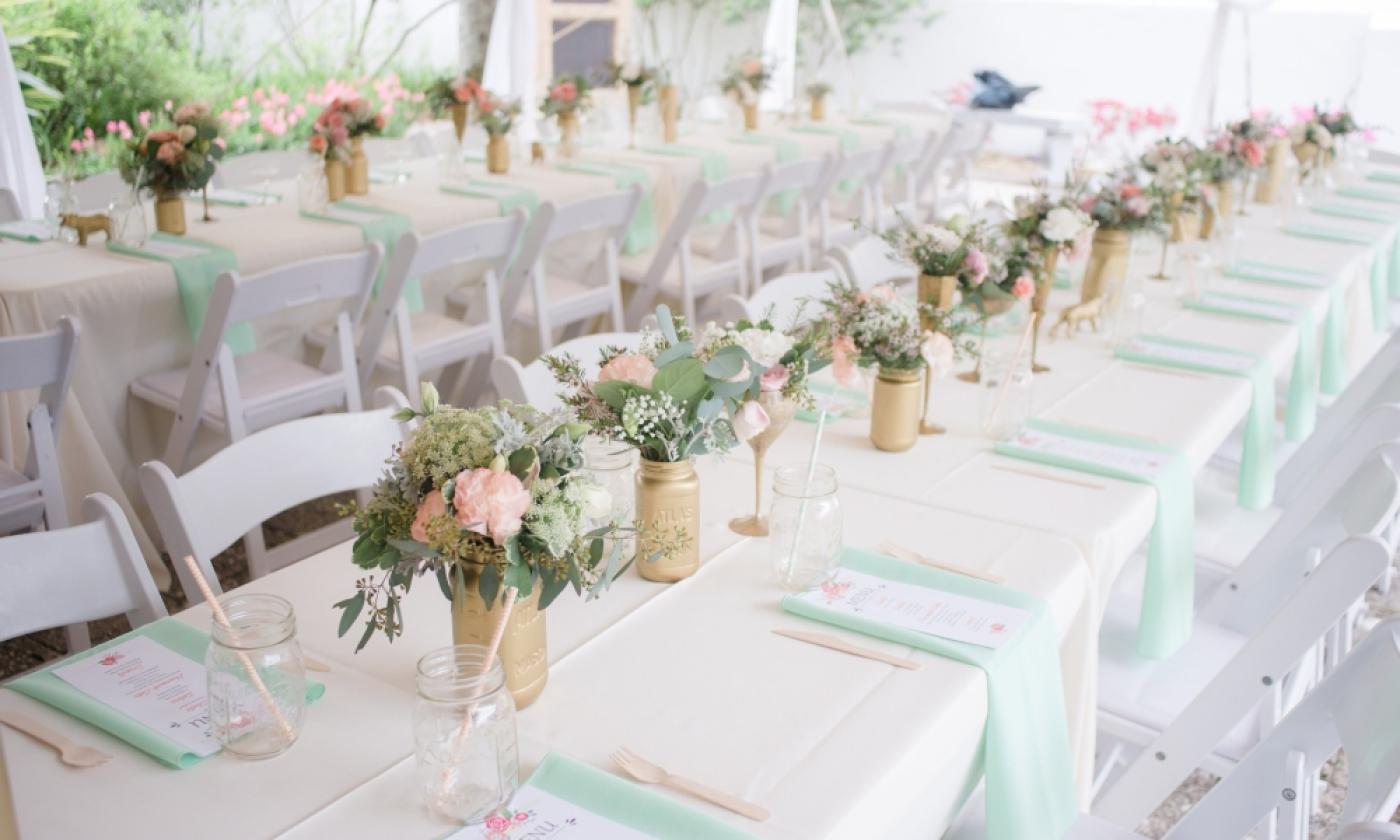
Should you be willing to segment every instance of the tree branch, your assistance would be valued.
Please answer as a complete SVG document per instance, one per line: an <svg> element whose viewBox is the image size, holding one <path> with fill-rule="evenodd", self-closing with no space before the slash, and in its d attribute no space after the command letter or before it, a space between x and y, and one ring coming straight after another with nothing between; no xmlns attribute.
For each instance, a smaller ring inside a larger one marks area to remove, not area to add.
<svg viewBox="0 0 1400 840"><path fill-rule="evenodd" d="M444 0L407 28L403 32L393 48L370 75L370 77L377 77L391 64L393 60L402 49L411 35L431 18L448 6L456 4L459 0Z"/></svg>

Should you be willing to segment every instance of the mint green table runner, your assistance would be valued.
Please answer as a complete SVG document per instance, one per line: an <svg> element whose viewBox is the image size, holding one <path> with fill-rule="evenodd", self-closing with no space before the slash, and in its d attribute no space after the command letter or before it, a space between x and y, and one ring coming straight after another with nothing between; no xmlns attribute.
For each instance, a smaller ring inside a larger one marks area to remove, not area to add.
<svg viewBox="0 0 1400 840"><path fill-rule="evenodd" d="M5 687L28 696L106 732L173 768L186 769L204 760L161 734L115 710L73 687L51 672L54 668L98 654L137 635L143 636L202 665L210 639L208 634L180 620L165 617L131 632L6 683ZM307 702L319 699L325 692L325 685L308 679L306 683Z"/></svg>
<svg viewBox="0 0 1400 840"><path fill-rule="evenodd" d="M36 220L19 220L0 224L0 237L34 243L51 240L53 236L52 228L46 221Z"/></svg>
<svg viewBox="0 0 1400 840"><path fill-rule="evenodd" d="M1359 185L1348 185L1337 190L1336 194L1340 196L1394 204L1400 204L1400 192L1391 190L1371 188Z"/></svg>
<svg viewBox="0 0 1400 840"><path fill-rule="evenodd" d="M1334 203L1312 206L1312 212L1321 215L1380 223L1392 223L1400 220L1396 213L1359 205Z"/></svg>
<svg viewBox="0 0 1400 840"><path fill-rule="evenodd" d="M407 216L356 202L342 200L331 205L324 214L301 210L301 216L335 223L356 225L360 228L366 242L378 242L384 250L384 256L374 285L377 289L400 238L412 229L411 220ZM424 306L421 285L418 278L409 278L403 290L403 298L410 312L420 312Z"/></svg>
<svg viewBox="0 0 1400 840"><path fill-rule="evenodd" d="M987 714L981 757L985 773L987 840L1046 840L1060 837L1076 819L1073 761L1070 750L1060 668L1059 646L1054 624L1045 602L1012 588L847 547L843 552L842 567L855 572L1019 608L1033 615L1017 636L996 649L949 639L840 612L790 594L783 598L782 607L787 612L911 647L983 669L987 680Z"/></svg>
<svg viewBox="0 0 1400 840"><path fill-rule="evenodd" d="M1252 395L1251 407L1245 424L1237 499L1240 505L1249 510L1263 510L1272 503L1275 480L1275 461L1273 444L1275 404L1273 371L1265 359L1257 355L1222 346L1183 340L1161 335L1141 335L1115 350L1116 357L1140 363L1208 373L1245 377L1250 382Z"/></svg>
<svg viewBox="0 0 1400 840"><path fill-rule="evenodd" d="M1185 308L1216 314L1294 325L1299 336L1290 377L1285 424L1285 438L1293 443L1306 439L1315 428L1317 412L1318 380L1316 341L1317 326L1312 310L1308 307L1297 307L1270 300L1217 292L1206 295L1200 300L1186 302Z"/></svg>
<svg viewBox="0 0 1400 840"><path fill-rule="evenodd" d="M634 255L654 247L657 237L657 230L654 205L650 182L644 169L630 165L590 160L569 162L559 166L560 171L611 178L618 189L626 189L639 184L642 188L642 195L631 224L621 245L621 253L628 255Z"/></svg>
<svg viewBox="0 0 1400 840"><path fill-rule="evenodd" d="M1376 171L1367 174L1367 180L1400 185L1400 172L1386 171Z"/></svg>
<svg viewBox="0 0 1400 840"><path fill-rule="evenodd" d="M866 392L857 388L844 386L837 383L813 378L808 381L808 389L814 396L816 406L812 409L800 408L796 416L799 421L814 423L818 422L820 413L824 409L829 420L857 414L868 408L869 398Z"/></svg>
<svg viewBox="0 0 1400 840"><path fill-rule="evenodd" d="M501 216L509 215L518 209L523 209L529 214L533 214L538 208L539 201L536 193L531 190L512 184L477 178L470 178L465 183L443 182L440 186L442 192L495 201Z"/></svg>
<svg viewBox="0 0 1400 840"><path fill-rule="evenodd" d="M1093 474L1150 485L1156 489L1156 517L1149 540L1137 642L1137 652L1145 658L1164 659L1178 650L1191 636L1194 617L1194 479L1190 465L1181 454L1150 441L1034 418L1013 439L994 445L999 454ZM1062 454L1042 446L1047 440L1072 454ZM1082 448L1088 455L1072 453Z"/></svg>
<svg viewBox="0 0 1400 840"><path fill-rule="evenodd" d="M648 154L699 159L702 180L711 184L725 179L728 175L728 162L724 155L711 149L673 143L643 148L641 151ZM734 217L731 208L713 212L704 219L705 223L715 225L724 224Z"/></svg>
<svg viewBox="0 0 1400 840"><path fill-rule="evenodd" d="M217 245L186 237L156 232L143 247L134 247L111 241L106 246L109 251L169 263L174 271L186 322L192 336L198 341L217 278L221 273L238 269L236 259L232 251ZM251 324L245 322L228 326L224 342L235 355L248 352L256 348Z"/></svg>
<svg viewBox="0 0 1400 840"><path fill-rule="evenodd" d="M1364 246L1374 245L1376 237L1343 229L1295 223L1283 227L1283 232L1290 236Z"/></svg>
<svg viewBox="0 0 1400 840"><path fill-rule="evenodd" d="M767 145L773 148L776 163L785 163L795 160L800 156L800 146L796 141L782 137L752 132L729 138L732 143L751 145ZM790 214L794 208L800 195L800 190L791 189L774 196L769 203L768 210L785 217Z"/></svg>
<svg viewBox="0 0 1400 840"><path fill-rule="evenodd" d="M684 806L670 797L558 753L548 753L525 784L614 822L662 840L711 840L753 840L754 836L708 815ZM526 833L521 840L535 835Z"/></svg>
<svg viewBox="0 0 1400 840"><path fill-rule="evenodd" d="M1321 391L1330 395L1340 393L1345 386L1347 378L1344 337L1346 328L1345 298L1343 286L1324 275L1294 268L1247 261L1226 270L1226 275L1240 279L1286 286L1327 290L1329 297L1329 303L1323 326L1323 340L1320 382ZM1269 303L1276 307L1283 306L1277 302L1245 298L1261 303ZM1216 297L1240 299L1244 297L1214 293Z"/></svg>
<svg viewBox="0 0 1400 840"><path fill-rule="evenodd" d="M806 123L790 126L789 131L808 134L832 136L838 138L841 150L848 153L854 151L859 148L861 144L859 132L850 128L838 126Z"/></svg>

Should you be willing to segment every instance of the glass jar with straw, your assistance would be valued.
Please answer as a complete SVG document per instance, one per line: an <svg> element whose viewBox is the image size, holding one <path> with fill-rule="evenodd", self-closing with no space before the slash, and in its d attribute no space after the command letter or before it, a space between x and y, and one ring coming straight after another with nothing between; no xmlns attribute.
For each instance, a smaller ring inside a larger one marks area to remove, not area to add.
<svg viewBox="0 0 1400 840"><path fill-rule="evenodd" d="M816 462L827 413L821 411L809 459L807 465L783 467L776 471L774 482L774 497L770 512L769 552L778 582L787 591L801 591L817 586L830 577L839 564L842 544L843 519L837 492L837 481L833 468Z"/></svg>

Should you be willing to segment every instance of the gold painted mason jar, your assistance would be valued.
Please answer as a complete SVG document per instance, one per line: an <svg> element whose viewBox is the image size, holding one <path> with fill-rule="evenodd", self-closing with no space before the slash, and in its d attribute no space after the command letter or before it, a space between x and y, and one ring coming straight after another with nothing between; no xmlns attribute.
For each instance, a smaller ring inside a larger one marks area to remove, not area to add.
<svg viewBox="0 0 1400 840"><path fill-rule="evenodd" d="M1125 230L1099 228L1094 232L1091 250L1081 289L1081 302L1087 302L1107 294L1111 285L1122 283L1127 273L1131 241L1131 233Z"/></svg>
<svg viewBox="0 0 1400 840"><path fill-rule="evenodd" d="M918 439L922 392L919 369L891 369L881 368L875 380L871 405L871 417L870 438L875 447L883 451L898 452L910 449Z"/></svg>
<svg viewBox="0 0 1400 840"><path fill-rule="evenodd" d="M333 203L343 199L346 193L346 165L338 159L327 159L324 166L326 179L328 201Z"/></svg>
<svg viewBox="0 0 1400 840"><path fill-rule="evenodd" d="M917 302L921 304L930 303L940 310L946 312L953 308L954 296L957 286L957 275L939 276L920 273L917 283ZM929 324L925 321L924 328L929 328Z"/></svg>
<svg viewBox="0 0 1400 840"><path fill-rule="evenodd" d="M507 137L503 134L493 134L489 136L486 151L486 160L488 171L493 174L505 174L509 171L510 159L510 151Z"/></svg>
<svg viewBox="0 0 1400 840"><path fill-rule="evenodd" d="M517 708L525 708L539 696L546 684L548 675L548 660L545 616L538 608L540 590L537 584L530 596L516 599L497 654L505 673L506 684ZM479 591L479 575L469 574L463 579L454 577L452 608L453 644L488 647L502 608L500 596L488 611Z"/></svg>
<svg viewBox="0 0 1400 840"><path fill-rule="evenodd" d="M670 84L662 84L658 86L657 99L663 130L663 140L667 143L675 143L678 138L678 107L677 92L675 86Z"/></svg>
<svg viewBox="0 0 1400 840"><path fill-rule="evenodd" d="M346 190L349 194L358 195L366 195L369 190L369 167L368 160L363 147L364 139L361 135L351 138L351 159L347 179Z"/></svg>
<svg viewBox="0 0 1400 840"><path fill-rule="evenodd" d="M469 115L469 111L467 103L459 102L453 102L450 106L450 110L455 136L459 145L461 144L468 124Z"/></svg>
<svg viewBox="0 0 1400 840"><path fill-rule="evenodd" d="M1260 203L1272 203L1280 199L1286 171L1287 140L1278 139L1268 147L1266 154L1266 168L1256 187L1255 200Z"/></svg>
<svg viewBox="0 0 1400 840"><path fill-rule="evenodd" d="M557 115L560 137L559 152L562 157L571 158L575 156L577 151L578 117L576 112L564 112Z"/></svg>
<svg viewBox="0 0 1400 840"><path fill-rule="evenodd" d="M746 103L742 105L744 126L747 131L757 131L759 127L759 109L757 103Z"/></svg>
<svg viewBox="0 0 1400 840"><path fill-rule="evenodd" d="M815 122L821 122L825 121L826 115L825 103L826 99L826 94L812 94L810 104L810 119Z"/></svg>
<svg viewBox="0 0 1400 840"><path fill-rule="evenodd" d="M177 192L156 193L155 212L156 227L159 231L175 235L184 235L186 231L186 225L184 203L183 197Z"/></svg>
<svg viewBox="0 0 1400 840"><path fill-rule="evenodd" d="M639 535L636 564L643 579L661 582L679 581L692 575L699 568L699 482L692 463L688 460L676 462L656 462L642 457L636 475L636 526L673 544L678 531L684 532L685 542L667 555L651 561L647 558L657 549L646 533Z"/></svg>

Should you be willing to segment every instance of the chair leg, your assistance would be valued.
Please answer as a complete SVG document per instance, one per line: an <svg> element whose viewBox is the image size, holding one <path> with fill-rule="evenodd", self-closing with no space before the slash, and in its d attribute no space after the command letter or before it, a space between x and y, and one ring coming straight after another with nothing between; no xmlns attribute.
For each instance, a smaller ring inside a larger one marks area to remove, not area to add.
<svg viewBox="0 0 1400 840"><path fill-rule="evenodd" d="M66 653L71 654L91 648L91 640L89 631L86 623L66 625L64 631Z"/></svg>

